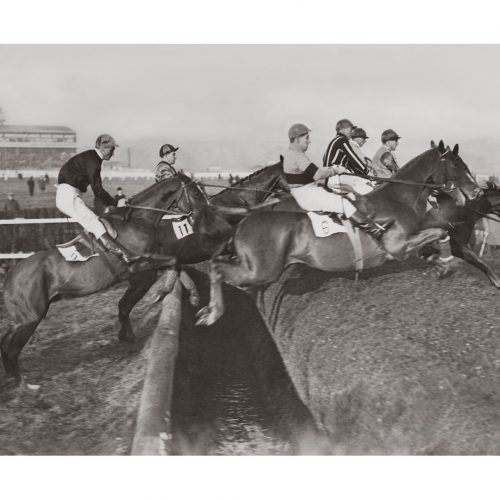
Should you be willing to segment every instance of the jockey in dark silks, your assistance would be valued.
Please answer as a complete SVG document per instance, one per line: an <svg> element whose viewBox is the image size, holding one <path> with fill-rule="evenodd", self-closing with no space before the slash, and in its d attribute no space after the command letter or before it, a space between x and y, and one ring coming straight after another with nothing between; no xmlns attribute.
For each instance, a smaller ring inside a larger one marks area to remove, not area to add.
<svg viewBox="0 0 500 500"><path fill-rule="evenodd" d="M76 155L66 162L60 170L58 177L58 182L56 198L56 207L66 215L73 218L87 231L93 234L98 241L104 248L119 256L128 264L139 259L141 257L132 255L129 251L109 235L104 225L96 214L86 206L81 196L90 185L96 197L107 207L116 205L114 199L102 186L101 173L102 160L108 160L113 156L115 148L118 146L113 138L106 134L97 137L95 149L85 151Z"/></svg>
<svg viewBox="0 0 500 500"><path fill-rule="evenodd" d="M289 149L284 154L283 168L286 180L290 186L292 195L302 209L309 211L333 212L344 215L355 225L376 238L380 238L386 230L386 226L377 224L354 206L349 197L354 201L355 195L342 196L334 191L337 186L332 186L333 190L327 190L324 186L326 180L330 187L330 181L336 173L334 169L328 166L318 167L311 161L305 153L310 143L309 135L310 129L302 124L294 124L288 132L290 143ZM324 180L320 185L314 182Z"/></svg>

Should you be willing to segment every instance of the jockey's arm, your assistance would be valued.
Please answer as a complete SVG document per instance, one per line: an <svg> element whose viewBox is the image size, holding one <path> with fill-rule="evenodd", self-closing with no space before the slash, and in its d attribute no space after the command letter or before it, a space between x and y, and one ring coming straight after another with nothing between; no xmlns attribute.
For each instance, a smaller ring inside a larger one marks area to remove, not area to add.
<svg viewBox="0 0 500 500"><path fill-rule="evenodd" d="M343 143L343 148L348 158L349 166L351 167L351 171L355 174L360 174L364 175L368 174L368 168L358 156L354 151L348 141Z"/></svg>
<svg viewBox="0 0 500 500"><path fill-rule="evenodd" d="M290 184L295 184L302 185L311 183L316 179L316 175L319 169L314 163L310 163L301 173L291 173L285 172L285 177L286 181Z"/></svg>
<svg viewBox="0 0 500 500"><path fill-rule="evenodd" d="M380 160L383 165L392 173L396 172L398 168L393 156L390 152L386 152L381 156Z"/></svg>
<svg viewBox="0 0 500 500"><path fill-rule="evenodd" d="M332 176L334 173L333 169L330 167L317 167L313 164L310 164L315 167L316 167L316 170L314 174L313 179L315 181L327 178Z"/></svg>
<svg viewBox="0 0 500 500"><path fill-rule="evenodd" d="M105 206L115 206L115 201L111 195L103 188L102 183L100 172L100 169L95 169L92 176L91 175L91 180L90 184L95 197L99 198L103 202Z"/></svg>

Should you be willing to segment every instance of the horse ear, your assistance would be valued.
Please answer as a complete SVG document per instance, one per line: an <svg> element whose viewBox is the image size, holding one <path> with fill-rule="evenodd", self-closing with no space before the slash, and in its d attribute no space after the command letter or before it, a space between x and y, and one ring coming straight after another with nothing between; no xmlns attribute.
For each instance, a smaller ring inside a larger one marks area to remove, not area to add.
<svg viewBox="0 0 500 500"><path fill-rule="evenodd" d="M441 140L440 139L438 146L439 153L442 154L446 151L444 144L445 143Z"/></svg>
<svg viewBox="0 0 500 500"><path fill-rule="evenodd" d="M459 151L459 146L460 145L456 144L453 149L453 153L456 155L458 155Z"/></svg>
<svg viewBox="0 0 500 500"><path fill-rule="evenodd" d="M436 148L437 146L436 144L432 139L430 143L431 147L432 148Z"/></svg>

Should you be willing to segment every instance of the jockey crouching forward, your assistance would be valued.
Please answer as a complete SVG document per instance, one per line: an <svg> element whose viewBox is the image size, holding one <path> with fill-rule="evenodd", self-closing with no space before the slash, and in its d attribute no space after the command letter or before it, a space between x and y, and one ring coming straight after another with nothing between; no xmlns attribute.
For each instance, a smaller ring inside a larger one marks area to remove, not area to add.
<svg viewBox="0 0 500 500"><path fill-rule="evenodd" d="M314 183L323 179L332 178L335 172L331 167L317 167L306 154L310 141L309 135L310 129L302 124L295 124L290 128L288 135L290 142L289 149L283 154L283 168L286 180L290 187L291 193L301 208L307 211L313 211L332 212L345 215L353 224L378 239L385 232L386 227L376 224L365 214L359 211L348 198L326 189L321 185Z"/></svg>
<svg viewBox="0 0 500 500"><path fill-rule="evenodd" d="M97 137L95 149L85 151L74 156L64 164L59 173L56 197L56 207L66 215L75 219L85 230L94 235L104 248L119 256L128 264L139 259L139 256L134 256L108 234L105 227L96 214L86 206L81 196L90 184L96 198L100 199L106 207L115 205L113 197L103 188L101 177L101 165L103 160L108 160L113 156L115 148L118 146L113 138L106 134Z"/></svg>

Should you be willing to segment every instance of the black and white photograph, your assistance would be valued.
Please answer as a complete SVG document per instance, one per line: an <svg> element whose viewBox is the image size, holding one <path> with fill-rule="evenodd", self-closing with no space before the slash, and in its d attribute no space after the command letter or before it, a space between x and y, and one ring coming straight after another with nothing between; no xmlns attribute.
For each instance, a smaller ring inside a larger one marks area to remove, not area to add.
<svg viewBox="0 0 500 500"><path fill-rule="evenodd" d="M352 41L307 39L246 42L233 35L219 43L213 29L207 39L103 39L98 32L85 40L9 40L0 44L0 449L1 460L38 459L87 457L94 464L104 457L136 464L137 457L160 457L153 464L212 464L215 456L231 465L248 456L268 469L295 456L289 474L299 463L312 468L319 456L327 470L351 456L396 461L396 468L410 459L493 457L500 455L500 96L500 44L458 42L444 38ZM174 13L162 8L165 23L176 23ZM390 19L374 31L392 29Z"/></svg>

